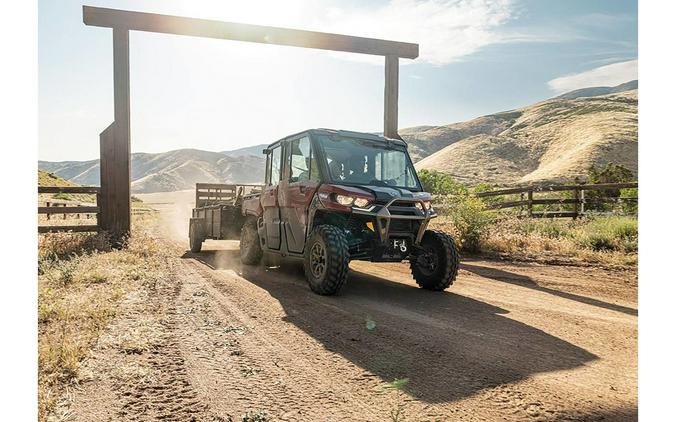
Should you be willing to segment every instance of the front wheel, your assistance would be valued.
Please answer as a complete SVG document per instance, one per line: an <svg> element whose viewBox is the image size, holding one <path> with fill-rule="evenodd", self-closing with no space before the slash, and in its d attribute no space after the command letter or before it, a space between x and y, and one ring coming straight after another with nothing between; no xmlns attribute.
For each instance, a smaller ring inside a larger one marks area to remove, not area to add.
<svg viewBox="0 0 675 422"><path fill-rule="evenodd" d="M348 271L349 257L348 244L343 230L331 225L321 225L314 228L305 246L304 261L304 271L311 290L320 295L333 295L339 292L346 283Z"/></svg>
<svg viewBox="0 0 675 422"><path fill-rule="evenodd" d="M411 260L411 269L413 277L419 286L425 289L437 291L442 291L449 287L455 280L458 272L459 264L459 255L453 238L449 235L443 232L431 230L427 230L424 234L421 243L423 251Z"/></svg>

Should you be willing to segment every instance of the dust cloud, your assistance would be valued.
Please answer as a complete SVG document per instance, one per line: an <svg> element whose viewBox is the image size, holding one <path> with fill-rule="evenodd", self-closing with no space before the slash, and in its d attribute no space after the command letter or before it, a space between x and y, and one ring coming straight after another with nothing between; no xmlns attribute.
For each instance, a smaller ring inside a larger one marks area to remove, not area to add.
<svg viewBox="0 0 675 422"><path fill-rule="evenodd" d="M195 202L195 190L185 190L181 191L140 194L133 194L143 201L146 206L156 209L159 213L159 217L161 234L172 241L176 242L187 250L189 246L189 222ZM218 241L214 240L206 240L202 247L205 256L216 269L228 269L239 270L240 266L239 251L239 242L235 240Z"/></svg>
<svg viewBox="0 0 675 422"><path fill-rule="evenodd" d="M164 192L141 194L133 194L148 206L159 211L160 227L164 236L183 245L187 248L189 244L188 233L189 221L194 203L194 190L183 190L185 191Z"/></svg>

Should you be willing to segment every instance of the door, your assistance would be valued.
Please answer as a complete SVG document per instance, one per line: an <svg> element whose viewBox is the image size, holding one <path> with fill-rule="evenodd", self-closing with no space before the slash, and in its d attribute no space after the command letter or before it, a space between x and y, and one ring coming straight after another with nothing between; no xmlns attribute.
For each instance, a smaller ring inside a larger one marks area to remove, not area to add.
<svg viewBox="0 0 675 422"><path fill-rule="evenodd" d="M281 245L281 225L278 195L282 166L282 149L280 144L269 150L267 157L266 182L265 186L261 194L261 205L263 209L263 218L266 241L264 247L271 249L279 250Z"/></svg>
<svg viewBox="0 0 675 422"><path fill-rule="evenodd" d="M305 136L301 138L290 141L287 146L286 170L279 186L279 202L282 224L287 242L287 247L290 252L302 253L307 233L308 212L309 206L319 185L319 177L317 165L313 155L309 137Z"/></svg>

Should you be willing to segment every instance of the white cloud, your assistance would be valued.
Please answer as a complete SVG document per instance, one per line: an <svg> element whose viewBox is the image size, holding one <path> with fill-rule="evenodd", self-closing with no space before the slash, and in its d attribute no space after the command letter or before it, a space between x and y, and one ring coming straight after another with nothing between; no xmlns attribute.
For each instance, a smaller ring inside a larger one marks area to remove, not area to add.
<svg viewBox="0 0 675 422"><path fill-rule="evenodd" d="M637 79L638 75L638 60L636 59L603 66L579 73L562 76L554 79L548 82L548 86L557 93L562 93L582 88L600 86L614 86L628 81Z"/></svg>
<svg viewBox="0 0 675 422"><path fill-rule="evenodd" d="M312 23L323 31L340 33L418 43L420 47L420 54L416 62L422 61L436 65L442 65L455 61L488 45L504 41L497 29L514 16L512 0L393 0L383 6L369 10L359 9L348 10L336 8L331 9L325 17ZM355 60L367 58L361 55L348 55ZM381 58L373 57L368 61L374 59L381 63Z"/></svg>

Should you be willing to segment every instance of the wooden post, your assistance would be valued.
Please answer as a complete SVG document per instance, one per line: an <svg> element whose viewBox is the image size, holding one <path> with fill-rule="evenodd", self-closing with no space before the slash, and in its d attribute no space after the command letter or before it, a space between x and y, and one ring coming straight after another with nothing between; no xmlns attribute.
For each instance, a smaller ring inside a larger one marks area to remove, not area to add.
<svg viewBox="0 0 675 422"><path fill-rule="evenodd" d="M533 189L529 189L527 193L528 201L528 216L531 217L533 216Z"/></svg>
<svg viewBox="0 0 675 422"><path fill-rule="evenodd" d="M583 215L585 214L585 194L583 189L580 189L579 192L579 199L580 205L579 203L580 209L580 214Z"/></svg>
<svg viewBox="0 0 675 422"><path fill-rule="evenodd" d="M399 73L399 57L388 55L385 58L385 77L384 100L384 137L400 139L398 132L398 95Z"/></svg>
<svg viewBox="0 0 675 422"><path fill-rule="evenodd" d="M119 243L130 234L131 218L130 189L130 149L129 52L129 30L115 27L113 31L114 112L115 121L100 135L101 149L101 167L100 222L101 229L108 231L111 235L115 243Z"/></svg>

